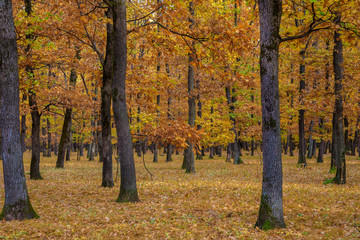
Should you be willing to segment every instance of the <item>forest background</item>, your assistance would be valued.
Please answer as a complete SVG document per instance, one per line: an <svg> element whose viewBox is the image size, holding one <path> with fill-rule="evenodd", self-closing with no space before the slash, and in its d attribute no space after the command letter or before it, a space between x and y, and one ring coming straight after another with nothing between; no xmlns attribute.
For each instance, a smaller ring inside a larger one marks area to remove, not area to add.
<svg viewBox="0 0 360 240"><path fill-rule="evenodd" d="M259 54L260 44L259 13L256 1L127 1L127 51L126 98L131 134L138 158L151 149L153 155L145 160L158 162L160 148L164 148L167 163L178 158L176 154L190 146L198 159L220 155L226 150L225 161L237 164L261 164L254 155L261 155L261 100ZM13 1L13 5L19 57L21 134L23 151L31 147L30 179L41 179L40 166L44 166L44 171L50 179L49 171L46 167L53 154L57 155L56 168L64 168L64 160L84 160L84 147L91 162L97 155L102 163L105 157L102 131L101 103L106 95L104 76L112 13L108 8L109 2L83 1ZM280 34L285 39L280 48L279 87L282 152L293 156L296 147L300 148L299 154L283 161L306 168L292 171L312 171L304 155L311 159L318 150L316 170L325 169L319 165L324 161L323 155L334 149L333 116L337 98L334 80L333 50L336 44L335 32L340 33L343 44L344 73L341 92L343 108L344 140L346 154L355 156L360 147L358 126L359 122L359 66L357 62L359 37L357 30L359 25L357 1L291 1L283 3L283 12ZM114 159L118 157L115 119L110 121ZM347 226L352 226L349 235L355 237L357 233L357 215L352 213ZM359 163L350 161L348 179L357 179L352 173ZM185 160L183 166L187 172L195 172L194 160L188 167ZM333 170L337 163L332 153L327 169ZM102 185L111 187L114 183L103 177ZM234 165L224 167L233 174ZM341 23L334 21L341 11ZM46 160L40 165L40 151ZM87 165L79 161L68 166ZM255 173L248 166L243 169L251 174ZM86 173L95 165L89 162ZM217 167L214 163L206 160L207 165ZM249 151L249 155L242 156L244 151ZM303 38L292 39L295 35ZM353 202L356 197L350 194ZM327 176L324 172L322 180Z"/></svg>

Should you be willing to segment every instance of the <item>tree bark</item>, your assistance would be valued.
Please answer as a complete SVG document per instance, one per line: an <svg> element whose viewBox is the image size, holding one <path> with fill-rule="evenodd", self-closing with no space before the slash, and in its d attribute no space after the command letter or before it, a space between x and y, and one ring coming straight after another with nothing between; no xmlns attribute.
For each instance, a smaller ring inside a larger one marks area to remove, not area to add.
<svg viewBox="0 0 360 240"><path fill-rule="evenodd" d="M279 49L280 41L279 32L282 10L282 4L281 0L259 0L260 30L260 65L261 87L262 119L263 166L263 174L261 198L258 218L255 225L261 229L283 228L285 226L283 214L282 187L282 170L281 147L280 124L279 93L278 71L279 65Z"/></svg>
<svg viewBox="0 0 360 240"><path fill-rule="evenodd" d="M299 146L298 144L299 149L298 160L297 164L306 164L306 149L305 130L305 110L300 108L299 113L298 125L299 127ZM300 101L302 105L302 97L301 95L305 89L305 76L304 78L305 70L305 65L301 63L300 68L300 73L301 77L300 84ZM305 50L299 52L303 59L305 58Z"/></svg>
<svg viewBox="0 0 360 240"><path fill-rule="evenodd" d="M312 137L313 125L313 120L311 120L309 128L309 141L308 139L309 144L307 156L307 158L311 159L313 155L313 141Z"/></svg>
<svg viewBox="0 0 360 240"><path fill-rule="evenodd" d="M26 150L26 141L25 143L26 137L26 128L27 130L26 121L26 114L25 114L21 116L21 140L22 152L24 153ZM23 94L23 101L26 101L27 96L25 95L27 94Z"/></svg>
<svg viewBox="0 0 360 240"><path fill-rule="evenodd" d="M20 138L19 86L18 63L16 36L12 8L12 2L9 0L0 0L0 17L1 21L0 28L0 115L1 145L1 149L3 160L3 171L5 191L5 200L3 209L0 215L0 219L9 220L15 220L30 219L38 217L30 202L27 189L23 163L23 155Z"/></svg>
<svg viewBox="0 0 360 240"><path fill-rule="evenodd" d="M66 155L65 159L66 161L70 161L71 150L70 143L69 141L67 145L66 143L66 153L65 157Z"/></svg>
<svg viewBox="0 0 360 240"><path fill-rule="evenodd" d="M214 157L214 147L212 146L211 145L209 155L209 159L213 159Z"/></svg>
<svg viewBox="0 0 360 240"><path fill-rule="evenodd" d="M323 157L324 149L324 145L325 145L323 140L321 139L319 146L318 156L317 159L317 163L323 163Z"/></svg>
<svg viewBox="0 0 360 240"><path fill-rule="evenodd" d="M58 153L57 157L56 168L64 168L64 164L66 149L66 145L68 144L69 136L68 137L70 127L70 123L72 112L72 108L67 108L65 114L62 131L61 137L60 138L60 142L58 148Z"/></svg>
<svg viewBox="0 0 360 240"><path fill-rule="evenodd" d="M173 147L171 143L170 142L167 146L166 158L166 162L168 162L172 161L172 159Z"/></svg>
<svg viewBox="0 0 360 240"><path fill-rule="evenodd" d="M48 141L47 146L47 152L46 156L49 157L51 157L52 141L50 129L50 121L48 117L47 119L47 137Z"/></svg>
<svg viewBox="0 0 360 240"><path fill-rule="evenodd" d="M112 155L111 132L111 109L112 87L113 82L112 78L113 62L113 26L109 23L107 23L107 36L106 51L106 55L103 68L103 84L101 90L101 122L102 132L101 130L102 146L100 156L102 156L103 165L102 178L102 182L101 186L110 188L114 186L113 173ZM109 19L113 18L111 8L109 8L106 14Z"/></svg>
<svg viewBox="0 0 360 240"><path fill-rule="evenodd" d="M190 127L194 127L195 125L196 112L195 97L193 92L195 87L194 72L193 62L195 61L194 54L194 50L191 50L191 53L189 54L188 67L188 74L187 78L188 82L188 107L189 111L188 116L188 123ZM186 173L195 173L194 154L194 144L193 144L191 140L187 141L188 146L185 150L185 153L183 165ZM193 2L191 1L190 0L189 7L189 11L192 17L194 15ZM194 22L191 18L189 19L190 25L190 29L194 26Z"/></svg>
<svg viewBox="0 0 360 240"><path fill-rule="evenodd" d="M158 157L159 153L158 155L159 152L156 141L154 144L153 142L153 154L154 152L153 158L153 162L156 163L158 162Z"/></svg>
<svg viewBox="0 0 360 240"><path fill-rule="evenodd" d="M135 168L132 139L130 129L128 113L127 111L125 86L127 62L127 43L126 14L126 0L114 0L113 11L114 42L113 55L114 59L113 66L113 109L116 127L118 143L118 150L120 163L121 173L120 193L117 199L118 202L134 202L139 201L137 190Z"/></svg>
<svg viewBox="0 0 360 240"><path fill-rule="evenodd" d="M345 153L345 148L343 112L342 91L342 81L344 76L343 61L343 49L342 44L341 35L337 29L334 33L334 38L333 61L334 68L335 86L335 104L334 119L335 139L336 139L335 143L337 150L335 156L335 161L337 169L336 174L334 181L337 184L346 184L346 176ZM340 14L335 21L338 23L340 22Z"/></svg>
<svg viewBox="0 0 360 240"><path fill-rule="evenodd" d="M40 143L40 119L41 115L39 112L35 98L37 97L34 94L30 93L29 96L29 104L31 108L32 126L31 139L32 137L32 152L30 168L30 179L37 180L43 179L40 173L40 152L41 148Z"/></svg>

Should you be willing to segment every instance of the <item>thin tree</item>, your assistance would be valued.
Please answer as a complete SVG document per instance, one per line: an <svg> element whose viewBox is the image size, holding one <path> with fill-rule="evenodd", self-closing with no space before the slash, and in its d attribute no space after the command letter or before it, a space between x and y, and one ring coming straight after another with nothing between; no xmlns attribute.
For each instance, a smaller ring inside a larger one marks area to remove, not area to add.
<svg viewBox="0 0 360 240"><path fill-rule="evenodd" d="M66 149L67 144L69 144L71 127L72 111L73 111L72 107L67 107L65 113L65 115L63 125L62 134L61 134L57 157L56 168L64 168L64 164ZM70 84L74 87L75 87L77 76L76 72L73 68L71 71L70 78ZM79 51L78 50L77 53L77 57L79 53Z"/></svg>
<svg viewBox="0 0 360 240"><path fill-rule="evenodd" d="M106 55L103 66L103 84L101 90L101 107L102 145L102 153L100 153L103 157L102 187L114 187L112 157L111 132L111 108L112 86L113 54L113 26L109 23L107 23L107 36L106 51ZM112 17L112 9L113 8L109 7L106 14L109 19L113 18Z"/></svg>
<svg viewBox="0 0 360 240"><path fill-rule="evenodd" d="M343 46L340 32L337 30L335 30L334 35L333 63L334 68L335 88L335 100L334 121L333 119L334 128L333 126L334 134L333 132L334 137L333 150L335 158L336 171L336 175L334 179L334 183L339 184L346 184L346 175L345 154L346 148L345 146L343 110L342 81L344 77L343 58ZM340 14L337 14L334 23L339 24L341 20Z"/></svg>
<svg viewBox="0 0 360 240"><path fill-rule="evenodd" d="M192 48L190 54L189 52L189 56L188 77L187 75L188 83L188 102L189 110L188 123L191 127L195 126L196 111L196 105L195 101L196 99L193 92L195 88L194 71L195 70L193 65L192 65L195 59L194 55L195 55L194 48L193 50L194 45L192 43ZM188 173L195 173L194 154L193 147L194 149L194 145L191 141L187 141L188 146L185 150L183 165L182 167L185 168L185 172ZM192 0L189 4L189 11L192 17L193 15L194 17L194 8ZM194 21L191 17L189 20L190 24L190 29L192 29L194 25Z"/></svg>

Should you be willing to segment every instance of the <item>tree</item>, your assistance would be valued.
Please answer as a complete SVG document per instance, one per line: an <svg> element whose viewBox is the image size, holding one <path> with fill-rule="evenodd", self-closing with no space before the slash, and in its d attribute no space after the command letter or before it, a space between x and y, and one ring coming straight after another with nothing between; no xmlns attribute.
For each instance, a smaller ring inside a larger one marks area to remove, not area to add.
<svg viewBox="0 0 360 240"><path fill-rule="evenodd" d="M113 55L113 26L109 23L107 23L107 33L106 54L103 66L103 82L101 90L101 107L102 145L102 153L100 153L103 157L103 162L102 185L100 186L107 187L113 187L114 185L112 170L112 155L111 132L111 108L112 86ZM106 14L108 18L112 19L112 10L110 6Z"/></svg>
<svg viewBox="0 0 360 240"><path fill-rule="evenodd" d="M283 213L282 190L282 170L281 147L280 124L279 93L278 75L279 61L279 47L281 40L279 33L282 11L282 0L259 0L260 34L260 65L261 87L262 121L263 164L263 174L261 198L259 213L257 221L255 226L264 229L280 228L285 227Z"/></svg>
<svg viewBox="0 0 360 240"><path fill-rule="evenodd" d="M187 77L188 81L188 104L189 108L188 119L188 124L191 126L195 126L196 110L195 100L196 100L194 93L195 86L194 73L194 66L193 66L195 59L194 54L195 56L194 44L192 44L192 48L189 54L189 58L188 75ZM193 142L189 141L187 142L188 146L185 150L183 165L183 168L185 168L185 172L188 173L195 173L194 154L194 146ZM192 17L194 16L194 8L193 3L194 2L190 1L189 6L189 10ZM189 19L190 25L190 29L193 28L194 22L195 21L191 18Z"/></svg>
<svg viewBox="0 0 360 240"><path fill-rule="evenodd" d="M57 160L56 164L56 168L64 168L64 161L66 150L67 143L68 144L70 144L70 140L71 122L72 117L73 109L72 107L67 107L65 113L62 132L59 145ZM77 76L76 72L73 68L71 71L70 78L70 84L74 87L75 87ZM77 51L77 58L79 58L79 51Z"/></svg>
<svg viewBox="0 0 360 240"><path fill-rule="evenodd" d="M30 171L30 178L36 180L42 179L40 172L40 153L41 149L40 144L40 121L41 115L39 109L37 105L36 94L34 91L29 89L29 104L31 111L32 125L31 132L32 146L31 151L32 151ZM29 78L30 82L34 82L34 74L32 65L27 65L26 68L27 78ZM32 5L31 0L25 0L25 10L27 14L27 17L30 17L32 13ZM25 51L28 55L31 49L31 44L28 44ZM27 34L26 39L30 41L34 38L32 34Z"/></svg>
<svg viewBox="0 0 360 240"><path fill-rule="evenodd" d="M2 19L0 27L0 92L1 112L0 114L1 122L0 126L1 130L1 150L3 157L3 165L5 192L5 201L3 209L0 215L0 219L11 220L15 220L30 219L38 217L31 204L29 199L24 172L23 161L23 156L20 139L19 98L19 86L18 63L17 47L12 8L12 4L10 0L0 0L0 19Z"/></svg>
<svg viewBox="0 0 360 240"><path fill-rule="evenodd" d="M120 192L117 201L120 202L134 202L139 201L137 190L135 168L132 139L130 129L126 100L125 86L127 62L127 40L126 17L126 0L115 0L112 5L113 9L114 44L113 49L113 56L114 60L113 64L113 109L117 135L119 156L121 172L121 177Z"/></svg>
<svg viewBox="0 0 360 240"><path fill-rule="evenodd" d="M344 63L343 54L343 46L339 30L335 30L334 34L334 38L333 61L334 70L335 88L334 86L335 94L335 103L334 118L333 122L334 126L334 134L333 132L334 137L333 150L335 158L335 164L337 169L336 174L334 181L337 184L345 184L346 182L345 148L343 110L342 81L344 77L343 61ZM340 14L337 14L337 16L334 23L339 24L341 20Z"/></svg>

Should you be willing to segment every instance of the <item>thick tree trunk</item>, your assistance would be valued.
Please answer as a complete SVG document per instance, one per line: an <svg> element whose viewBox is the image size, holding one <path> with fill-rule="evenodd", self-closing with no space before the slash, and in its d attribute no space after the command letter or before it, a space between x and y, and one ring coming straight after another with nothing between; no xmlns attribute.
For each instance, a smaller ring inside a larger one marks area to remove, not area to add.
<svg viewBox="0 0 360 240"><path fill-rule="evenodd" d="M139 201L137 190L134 158L132 140L126 102L126 93L125 86L127 62L127 43L126 14L126 0L114 0L113 11L114 41L113 55L114 59L113 72L113 109L118 142L118 149L121 172L120 192L117 201L120 202L134 202Z"/></svg>
<svg viewBox="0 0 360 240"><path fill-rule="evenodd" d="M334 38L333 61L334 68L335 86L335 110L334 114L335 134L335 143L337 150L335 156L335 161L337 169L336 174L334 181L337 184L346 184L346 176L345 153L345 148L343 112L342 91L342 81L344 76L343 61L343 49L342 44L341 35L337 29L334 33ZM335 20L340 22L340 16Z"/></svg>
<svg viewBox="0 0 360 240"><path fill-rule="evenodd" d="M259 213L257 221L255 225L262 229L280 228L285 227L283 213L282 190L282 170L281 147L280 124L279 93L278 71L279 65L279 45L280 43L279 32L282 10L282 4L281 0L259 0L260 30L260 65L261 87L262 119L263 166L263 174L261 198Z"/></svg>
<svg viewBox="0 0 360 240"><path fill-rule="evenodd" d="M32 137L31 135L32 141L32 152L30 170L30 179L36 180L43 179L40 173L40 152L41 148L40 141L40 118L41 116L38 110L37 105L35 98L35 95L34 95L30 93L29 96L29 104L31 109L32 125L32 133L31 131Z"/></svg>
<svg viewBox="0 0 360 240"><path fill-rule="evenodd" d="M106 55L103 68L103 84L101 90L101 122L102 132L101 130L102 146L100 156L102 156L103 167L102 176L102 187L110 187L110 188L114 186L113 173L112 155L111 132L111 109L112 87L113 82L112 78L113 62L113 27L109 22L107 25L107 36L106 51ZM106 14L108 18L112 18L111 8L109 8Z"/></svg>
<svg viewBox="0 0 360 240"><path fill-rule="evenodd" d="M29 198L27 189L23 163L23 155L20 138L19 85L18 62L16 35L13 17L12 4L11 0L0 0L0 17L1 21L0 28L0 115L1 147L1 151L3 159L3 171L5 191L5 200L3 209L0 215L0 219L11 220L15 220L30 219L38 217L31 205Z"/></svg>

